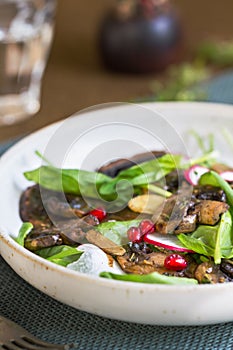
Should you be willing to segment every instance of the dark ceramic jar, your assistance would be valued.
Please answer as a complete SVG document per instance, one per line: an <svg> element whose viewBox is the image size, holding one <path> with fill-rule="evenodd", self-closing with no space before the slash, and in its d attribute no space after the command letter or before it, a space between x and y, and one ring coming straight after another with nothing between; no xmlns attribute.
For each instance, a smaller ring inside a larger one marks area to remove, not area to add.
<svg viewBox="0 0 233 350"><path fill-rule="evenodd" d="M163 70L170 64L179 60L182 52L182 32L179 19L167 0L118 0L114 9L106 15L101 26L100 35L100 50L103 61L108 68L118 71L138 73L146 73Z"/></svg>

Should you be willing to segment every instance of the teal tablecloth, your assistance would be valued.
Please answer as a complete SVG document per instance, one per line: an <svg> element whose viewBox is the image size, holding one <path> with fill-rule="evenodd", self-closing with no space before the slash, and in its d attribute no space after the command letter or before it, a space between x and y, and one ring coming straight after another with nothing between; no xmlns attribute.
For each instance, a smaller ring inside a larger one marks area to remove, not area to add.
<svg viewBox="0 0 233 350"><path fill-rule="evenodd" d="M84 350L102 350L108 349L114 350L129 349L139 350L143 349L170 350L187 350L196 349L215 350L220 349L224 350L233 349L233 323L228 323L210 326L180 327L150 326L123 322L111 320L96 316L74 309L55 300L43 294L25 282L0 258L0 314L17 322L37 336L47 341L59 343L78 343L77 349ZM206 87L208 94L208 101L228 103L233 103L233 74L228 73L211 81ZM4 152L14 141L12 141L7 144L1 145L0 152Z"/></svg>

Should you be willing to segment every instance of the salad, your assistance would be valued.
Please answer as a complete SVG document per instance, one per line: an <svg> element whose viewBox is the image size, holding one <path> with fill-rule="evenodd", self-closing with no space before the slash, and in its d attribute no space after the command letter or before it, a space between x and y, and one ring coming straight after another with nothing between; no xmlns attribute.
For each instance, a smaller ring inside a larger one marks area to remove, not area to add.
<svg viewBox="0 0 233 350"><path fill-rule="evenodd" d="M156 151L137 155L129 159L120 159L107 164L93 172L79 169L58 169L49 163L38 168L24 173L25 178L34 183L21 194L19 206L20 216L23 222L16 241L27 249L52 262L76 271L97 275L103 278L146 283L181 284L225 283L233 281L233 168L220 162L211 142L210 147L204 150L200 157L188 160L182 155Z"/></svg>

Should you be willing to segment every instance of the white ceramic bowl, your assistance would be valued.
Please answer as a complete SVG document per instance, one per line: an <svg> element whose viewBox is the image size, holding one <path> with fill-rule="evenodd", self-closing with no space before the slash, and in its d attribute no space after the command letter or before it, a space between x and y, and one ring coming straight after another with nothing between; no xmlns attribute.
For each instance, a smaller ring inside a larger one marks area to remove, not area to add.
<svg viewBox="0 0 233 350"><path fill-rule="evenodd" d="M107 106L103 109L87 111L64 122L54 124L31 135L19 142L3 155L0 164L0 191L1 195L0 212L0 251L2 256L17 273L32 285L53 298L79 309L95 314L115 319L149 324L170 325L183 325L208 324L233 320L233 305L232 300L233 284L180 286L154 285L116 281L90 276L72 271L44 260L18 245L12 238L16 236L21 223L18 213L18 202L21 191L30 184L23 178L22 172L34 168L40 164L40 160L33 154L36 149L46 153L57 165L83 167L87 169L94 169L108 159L116 157L129 156L145 149L156 149L165 146L172 151L178 152L182 151L188 153L195 148L193 143L184 145L186 131L192 128L199 132L205 137L210 131L216 135L217 148L223 151L223 159L231 159L232 152L222 136L221 131L223 126L233 133L233 106L203 103L156 103L137 106L133 105L123 105ZM163 114L163 118L155 110Z"/></svg>

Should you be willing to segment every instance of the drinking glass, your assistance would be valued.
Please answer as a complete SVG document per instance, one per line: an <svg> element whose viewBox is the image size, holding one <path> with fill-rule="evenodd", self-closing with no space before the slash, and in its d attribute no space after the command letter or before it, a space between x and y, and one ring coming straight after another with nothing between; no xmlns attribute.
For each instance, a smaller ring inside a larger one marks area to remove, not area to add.
<svg viewBox="0 0 233 350"><path fill-rule="evenodd" d="M41 82L46 65L49 52L53 36L54 17L56 6L56 0L0 0L0 125L13 124L36 113L40 107L40 102Z"/></svg>

